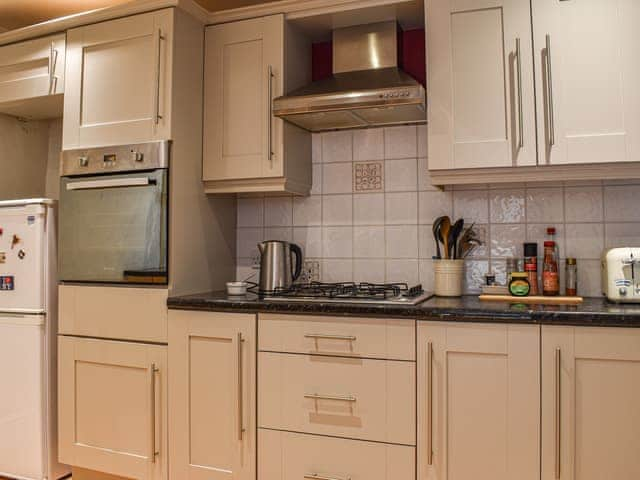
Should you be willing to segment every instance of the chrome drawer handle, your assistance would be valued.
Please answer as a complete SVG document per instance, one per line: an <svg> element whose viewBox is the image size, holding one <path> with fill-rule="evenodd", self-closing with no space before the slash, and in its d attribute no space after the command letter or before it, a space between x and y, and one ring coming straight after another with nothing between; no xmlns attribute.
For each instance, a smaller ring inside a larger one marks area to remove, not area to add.
<svg viewBox="0 0 640 480"><path fill-rule="evenodd" d="M304 336L305 338L316 339L339 340L352 341L356 341L356 337L355 336L345 335L338 335L316 334L305 334Z"/></svg>
<svg viewBox="0 0 640 480"><path fill-rule="evenodd" d="M305 479L312 480L351 480L350 476L342 478L340 477L334 477L326 476L314 473L312 474L305 474L303 478Z"/></svg>
<svg viewBox="0 0 640 480"><path fill-rule="evenodd" d="M315 400L331 400L336 401L355 402L358 400L354 397L349 395L348 396L334 395L326 395L314 393L315 394L304 394L304 398L314 399Z"/></svg>

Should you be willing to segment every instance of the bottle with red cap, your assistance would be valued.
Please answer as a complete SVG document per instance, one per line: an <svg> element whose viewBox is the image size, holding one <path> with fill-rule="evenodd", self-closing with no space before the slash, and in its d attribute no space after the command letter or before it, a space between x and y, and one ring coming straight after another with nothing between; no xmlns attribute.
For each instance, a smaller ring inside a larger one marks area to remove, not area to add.
<svg viewBox="0 0 640 480"><path fill-rule="evenodd" d="M543 287L543 295L548 296L555 296L559 295L560 289L558 266L558 252L557 243L555 239L556 231L555 227L548 227L546 239L544 242L544 255L542 279Z"/></svg>

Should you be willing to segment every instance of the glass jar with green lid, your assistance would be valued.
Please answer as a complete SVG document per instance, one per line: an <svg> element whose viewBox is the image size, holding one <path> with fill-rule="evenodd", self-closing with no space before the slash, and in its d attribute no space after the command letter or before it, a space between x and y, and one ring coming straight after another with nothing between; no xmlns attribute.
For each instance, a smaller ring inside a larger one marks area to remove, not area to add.
<svg viewBox="0 0 640 480"><path fill-rule="evenodd" d="M511 295L521 297L528 296L530 292L531 288L529 280L528 272L512 272L511 277L509 284L509 291Z"/></svg>

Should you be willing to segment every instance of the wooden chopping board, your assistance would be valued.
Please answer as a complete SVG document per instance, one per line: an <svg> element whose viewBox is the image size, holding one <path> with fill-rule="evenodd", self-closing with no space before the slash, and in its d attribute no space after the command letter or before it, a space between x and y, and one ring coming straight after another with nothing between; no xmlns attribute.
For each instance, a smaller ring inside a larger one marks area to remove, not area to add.
<svg viewBox="0 0 640 480"><path fill-rule="evenodd" d="M570 297L556 296L533 296L519 297L508 295L486 295L484 294L479 296L480 301L490 301L514 303L529 304L556 305L577 305L583 303L584 299L582 297L574 296Z"/></svg>

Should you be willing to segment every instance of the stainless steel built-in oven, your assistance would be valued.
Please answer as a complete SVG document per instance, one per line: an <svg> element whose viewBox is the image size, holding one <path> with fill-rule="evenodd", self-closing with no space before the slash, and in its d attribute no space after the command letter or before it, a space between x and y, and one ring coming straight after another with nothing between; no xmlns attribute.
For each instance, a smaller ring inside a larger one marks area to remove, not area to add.
<svg viewBox="0 0 640 480"><path fill-rule="evenodd" d="M117 283L136 284L166 284L168 279L167 264L168 189L169 141L63 152L61 162L61 183L59 209L59 279L64 282Z"/></svg>

